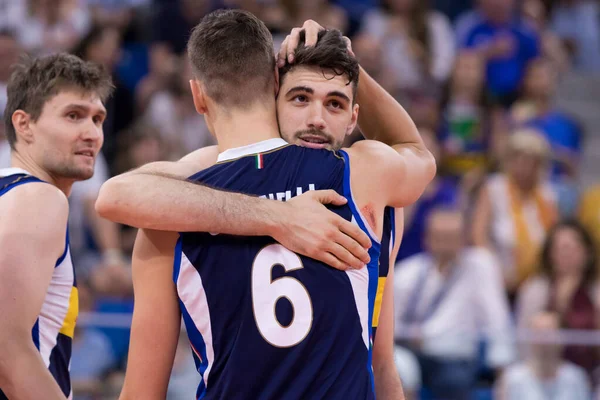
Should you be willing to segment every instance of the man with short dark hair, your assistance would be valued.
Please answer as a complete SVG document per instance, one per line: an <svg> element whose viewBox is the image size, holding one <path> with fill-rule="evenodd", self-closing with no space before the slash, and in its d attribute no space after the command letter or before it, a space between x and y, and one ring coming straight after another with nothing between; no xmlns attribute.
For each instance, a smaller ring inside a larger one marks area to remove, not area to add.
<svg viewBox="0 0 600 400"><path fill-rule="evenodd" d="M196 212L187 197L193 198L194 185L184 179L239 191L285 201L307 189L331 188L347 197L350 207L335 207L336 214L355 221L372 239L371 262L360 270L347 270L333 261L342 271L330 270L312 260L298 256L270 240L190 233L174 234L142 231L134 251L136 303L127 376L122 398L162 398L166 389L181 309L202 379L197 393L198 397L263 399L374 398L371 360L371 324L378 285L377 267L385 205L404 206L419 196L436 168L405 111L379 87L381 112L393 111L397 129L406 128L403 138L394 137L393 148L374 141L364 141L338 154L327 150L352 131L358 119L358 105L354 103L353 87L357 81L359 68L355 59L338 69L333 65L298 66L284 78L279 99L290 107L315 109L315 115L308 115L289 131L315 149L290 146L279 137L274 100L265 94L278 91L273 76L259 92L254 81L225 80L212 97L207 94L211 85L205 79L227 61L245 70L255 66L240 64L239 58L262 47L266 28L242 39L235 35L253 28L230 29L237 24L255 25L246 12L230 11L210 14L196 29L188 46L196 50L196 38L206 37L223 48L241 47L198 66L191 86L197 111L202 113L219 142L218 164L203 171L214 162L204 149L177 163L161 163L107 182L96 207L108 217L139 226L166 229ZM347 54L346 44L338 30L320 34L325 43L336 43L334 48ZM227 96L247 92L250 86L257 91L235 106L227 106ZM140 179L156 182L140 192ZM390 140L389 128L378 133L383 141ZM273 64L273 57L265 54L260 65ZM395 181L406 183L406 187L386 184ZM366 88L377 85L366 77ZM186 203L175 204L174 194ZM178 225L188 229L194 221ZM146 351L159 346L161 352ZM373 109L373 101L364 100Z"/></svg>
<svg viewBox="0 0 600 400"><path fill-rule="evenodd" d="M96 66L71 55L60 54L37 59L29 59L17 66L8 84L8 99L5 112L6 136L11 148L12 168L0 170L0 327L0 399L63 399L72 397L69 370L72 339L78 312L78 292L69 250L67 227L68 207L67 198L75 181L89 179L93 175L95 160L103 141L102 126L106 113L103 103L112 90L111 78Z"/></svg>

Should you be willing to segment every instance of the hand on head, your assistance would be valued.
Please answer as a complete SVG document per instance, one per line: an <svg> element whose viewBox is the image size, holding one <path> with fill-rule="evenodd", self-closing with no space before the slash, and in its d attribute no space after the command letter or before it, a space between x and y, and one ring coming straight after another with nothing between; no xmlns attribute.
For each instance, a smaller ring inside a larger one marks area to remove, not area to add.
<svg viewBox="0 0 600 400"><path fill-rule="evenodd" d="M316 46L318 39L318 33L321 31L326 29L313 20L306 20L301 28L293 28L290 34L285 39L282 44L277 56L277 64L279 68L283 67L287 61L290 64L294 62L294 53L301 40L301 32L305 32L304 44L308 47ZM344 35L344 38L347 44L348 52L353 56L355 56L352 50L352 45L350 39Z"/></svg>

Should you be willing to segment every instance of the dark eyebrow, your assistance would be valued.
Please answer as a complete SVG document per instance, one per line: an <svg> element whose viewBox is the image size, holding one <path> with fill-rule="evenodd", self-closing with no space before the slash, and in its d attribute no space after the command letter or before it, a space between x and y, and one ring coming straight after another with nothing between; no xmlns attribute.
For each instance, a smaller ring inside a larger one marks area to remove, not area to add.
<svg viewBox="0 0 600 400"><path fill-rule="evenodd" d="M74 103L71 103L65 107L65 109L70 110L71 110L75 109L86 113L90 111L90 107L86 105ZM106 109L103 108L99 109L98 114L102 115L103 117L107 115Z"/></svg>
<svg viewBox="0 0 600 400"><path fill-rule="evenodd" d="M305 86L297 86L288 90L288 91L285 96L288 96L295 93L303 93L314 94L314 90L312 88ZM347 95L340 91L332 91L327 94L328 97L337 97L344 100L350 104L351 100Z"/></svg>
<svg viewBox="0 0 600 400"><path fill-rule="evenodd" d="M285 96L296 93L300 92L303 93L314 94L314 90L312 88L305 86L297 86L290 89L289 89Z"/></svg>
<svg viewBox="0 0 600 400"><path fill-rule="evenodd" d="M339 91L331 91L333 92L329 92L327 96L330 97L337 97L342 99L348 102L349 104L351 101L351 99L345 94Z"/></svg>

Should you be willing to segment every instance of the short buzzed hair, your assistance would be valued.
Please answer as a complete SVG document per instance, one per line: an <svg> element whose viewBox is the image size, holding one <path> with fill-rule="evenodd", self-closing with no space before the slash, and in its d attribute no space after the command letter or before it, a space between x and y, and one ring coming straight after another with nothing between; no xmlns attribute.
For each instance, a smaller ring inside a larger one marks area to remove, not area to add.
<svg viewBox="0 0 600 400"><path fill-rule="evenodd" d="M275 73L275 58L272 37L264 23L251 13L243 10L217 10L205 16L193 30L187 47L194 74L203 84L208 96L222 106L246 108L267 96L274 98Z"/></svg>
<svg viewBox="0 0 600 400"><path fill-rule="evenodd" d="M7 103L4 115L4 120L7 139L13 151L17 139L15 127L12 122L12 117L15 111L22 110L31 116L33 121L37 121L41 114L45 103L63 90L80 90L84 92L95 93L103 103L113 91L113 85L110 75L102 68L96 64L84 61L74 55L61 53L38 58L24 57L21 62L16 65L7 86Z"/></svg>

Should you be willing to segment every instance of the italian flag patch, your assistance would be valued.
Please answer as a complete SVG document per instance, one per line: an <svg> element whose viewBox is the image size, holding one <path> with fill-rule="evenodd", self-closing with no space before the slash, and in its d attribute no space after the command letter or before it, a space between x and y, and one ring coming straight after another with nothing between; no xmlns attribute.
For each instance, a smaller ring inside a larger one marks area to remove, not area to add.
<svg viewBox="0 0 600 400"><path fill-rule="evenodd" d="M263 154L257 154L256 157L256 168L258 169L262 169L264 165L264 163Z"/></svg>

